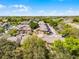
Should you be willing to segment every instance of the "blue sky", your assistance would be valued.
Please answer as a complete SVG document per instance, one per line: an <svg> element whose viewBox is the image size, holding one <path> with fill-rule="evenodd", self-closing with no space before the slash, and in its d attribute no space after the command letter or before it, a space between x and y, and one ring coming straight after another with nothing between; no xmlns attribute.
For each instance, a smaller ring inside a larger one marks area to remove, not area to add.
<svg viewBox="0 0 79 59"><path fill-rule="evenodd" d="M79 0L0 0L0 16L74 16L79 15Z"/></svg>

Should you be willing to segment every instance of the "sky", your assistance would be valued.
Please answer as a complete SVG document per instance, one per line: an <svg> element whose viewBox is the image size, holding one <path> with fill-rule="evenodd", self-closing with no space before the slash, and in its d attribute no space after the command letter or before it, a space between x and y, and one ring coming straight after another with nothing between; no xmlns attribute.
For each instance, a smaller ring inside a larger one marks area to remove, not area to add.
<svg viewBox="0 0 79 59"><path fill-rule="evenodd" d="M79 0L0 0L0 16L79 16Z"/></svg>

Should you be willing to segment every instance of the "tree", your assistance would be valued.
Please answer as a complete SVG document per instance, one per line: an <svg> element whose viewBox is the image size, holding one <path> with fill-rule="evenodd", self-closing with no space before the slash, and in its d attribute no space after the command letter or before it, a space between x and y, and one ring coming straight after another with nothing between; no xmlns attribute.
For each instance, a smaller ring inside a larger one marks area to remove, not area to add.
<svg viewBox="0 0 79 59"><path fill-rule="evenodd" d="M13 57L13 59L23 59L24 57L24 52L23 48L19 47L16 48L16 49L12 51Z"/></svg>
<svg viewBox="0 0 79 59"><path fill-rule="evenodd" d="M65 48L71 53L69 54L77 56L79 55L79 39L77 39L70 37L71 38L66 38L64 42L64 44Z"/></svg>
<svg viewBox="0 0 79 59"><path fill-rule="evenodd" d="M34 29L38 28L39 25L37 25L39 24L33 21L32 20L29 24L32 29Z"/></svg>
<svg viewBox="0 0 79 59"><path fill-rule="evenodd" d="M46 23L48 23L55 28L59 25L58 24L62 22L62 19L58 18L57 19L49 18L45 18L41 20L44 21Z"/></svg>
<svg viewBox="0 0 79 59"><path fill-rule="evenodd" d="M69 34L70 37L73 37L79 39L79 30L75 28L72 28Z"/></svg>
<svg viewBox="0 0 79 59"><path fill-rule="evenodd" d="M49 52L47 48L45 46L45 42L41 39L34 35L31 36L30 35L27 39L26 37L22 45L22 46L25 50L25 52L24 59L27 59L25 58L30 59L49 59L48 52Z"/></svg>
<svg viewBox="0 0 79 59"><path fill-rule="evenodd" d="M60 29L62 30L59 31L60 35L61 33L63 37L69 37L70 35L71 30L72 30L74 29L70 26L66 24L61 24L60 27L61 25Z"/></svg>
<svg viewBox="0 0 79 59"><path fill-rule="evenodd" d="M3 33L5 30L3 27L0 27L0 33Z"/></svg>
<svg viewBox="0 0 79 59"><path fill-rule="evenodd" d="M9 59L13 58L13 56L12 51L16 49L18 46L19 45L14 42L7 41L6 39L2 39L1 37L0 42L0 59Z"/></svg>
<svg viewBox="0 0 79 59"><path fill-rule="evenodd" d="M12 35L10 36L15 36L19 33L17 29L12 29L8 31L8 34Z"/></svg>
<svg viewBox="0 0 79 59"><path fill-rule="evenodd" d="M79 23L79 17L75 17L73 20L73 22L75 22Z"/></svg>
<svg viewBox="0 0 79 59"><path fill-rule="evenodd" d="M61 40L55 41L52 45L52 50L53 48L56 52L59 51L57 52L67 55L65 56L70 56L70 59L74 58L72 59L76 58L75 59L78 57L79 57L79 39L77 39L70 37L71 38L67 38L63 41L59 41Z"/></svg>
<svg viewBox="0 0 79 59"><path fill-rule="evenodd" d="M60 25L59 26L59 31L57 31L61 34L62 34L63 37L70 37L79 38L79 30L70 26L71 25L66 24L62 24Z"/></svg>

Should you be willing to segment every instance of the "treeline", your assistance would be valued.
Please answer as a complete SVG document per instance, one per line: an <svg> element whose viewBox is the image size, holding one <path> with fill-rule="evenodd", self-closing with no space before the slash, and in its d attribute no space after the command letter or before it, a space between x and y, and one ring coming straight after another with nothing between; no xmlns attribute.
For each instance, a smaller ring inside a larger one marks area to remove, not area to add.
<svg viewBox="0 0 79 59"><path fill-rule="evenodd" d="M2 38L0 40L0 59L79 59L79 39L71 38L73 37L67 38L66 39L61 41L62 40L58 40L51 43L53 44L48 44L42 40L42 39L37 37L36 35L31 35L33 36L29 36L23 39L23 41L19 44L18 44L14 42L7 41L6 39Z"/></svg>
<svg viewBox="0 0 79 59"><path fill-rule="evenodd" d="M15 43L17 42L6 41L8 40L4 37L0 38L0 59L79 59L79 29L74 28L70 26L69 25L64 23L64 19L60 17L54 17L56 18L48 17L2 17L1 19L0 17L0 22L10 23L8 24L13 25L15 26L19 24L24 21L27 21L32 20L29 25L30 25L31 28L34 29L37 27L38 23L36 23L36 22L40 21L44 21L46 23L50 24L50 26L54 27L54 28L58 33L62 35L62 37L66 38L65 39L61 41L62 40L59 40L55 41L50 44L47 44L49 43L43 41L42 39L37 37L36 35L32 35L21 40L24 40L19 44ZM13 36L17 35L18 31L14 29L10 31L9 30L9 34ZM79 17L74 17L73 21L74 23L78 23L79 21ZM5 32L5 29L2 27L0 27L0 33ZM33 21L37 21L35 22Z"/></svg>

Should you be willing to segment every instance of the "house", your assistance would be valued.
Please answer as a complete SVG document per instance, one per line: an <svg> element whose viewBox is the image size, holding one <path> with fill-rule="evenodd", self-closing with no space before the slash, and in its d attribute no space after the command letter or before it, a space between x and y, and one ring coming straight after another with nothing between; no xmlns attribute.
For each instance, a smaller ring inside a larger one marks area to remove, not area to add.
<svg viewBox="0 0 79 59"><path fill-rule="evenodd" d="M13 36L14 37L10 37L6 39L10 41L13 42L17 42L18 44L17 38Z"/></svg>
<svg viewBox="0 0 79 59"><path fill-rule="evenodd" d="M10 26L9 30L12 29L19 29L15 26Z"/></svg>
<svg viewBox="0 0 79 59"><path fill-rule="evenodd" d="M17 26L18 29L21 35L22 34L29 33L27 34L31 33L31 29L29 25L28 25L21 24Z"/></svg>
<svg viewBox="0 0 79 59"><path fill-rule="evenodd" d="M3 23L2 26L3 27L8 30L10 28L10 24L6 23Z"/></svg>
<svg viewBox="0 0 79 59"><path fill-rule="evenodd" d="M49 25L49 24L42 22L40 22L39 25L40 25L38 29L35 30L36 35L41 38L42 38L42 40L50 44L54 41L57 40L61 39L60 40L64 39L65 38L61 38L63 37L57 33L54 28ZM49 35L43 32L50 32L52 34Z"/></svg>
<svg viewBox="0 0 79 59"><path fill-rule="evenodd" d="M47 32L48 30L45 23L42 21L41 21L37 24L39 24L39 29L42 31Z"/></svg>
<svg viewBox="0 0 79 59"><path fill-rule="evenodd" d="M45 32L38 30L40 29L38 29L34 30L34 33L37 34L38 37L43 37L44 33Z"/></svg>
<svg viewBox="0 0 79 59"><path fill-rule="evenodd" d="M20 43L24 36L26 36L26 33L25 35L21 34L20 34L16 36L9 37L6 39L12 42Z"/></svg>
<svg viewBox="0 0 79 59"><path fill-rule="evenodd" d="M41 38L45 41L50 44L56 40L63 40L65 38L62 38L62 37L58 35L53 34L51 35L45 35L42 37Z"/></svg>
<svg viewBox="0 0 79 59"><path fill-rule="evenodd" d="M17 40L17 41L19 44L25 35L26 37L26 34L20 34L16 36Z"/></svg>

